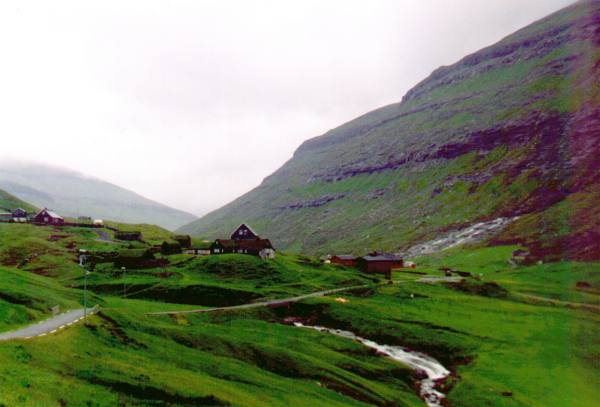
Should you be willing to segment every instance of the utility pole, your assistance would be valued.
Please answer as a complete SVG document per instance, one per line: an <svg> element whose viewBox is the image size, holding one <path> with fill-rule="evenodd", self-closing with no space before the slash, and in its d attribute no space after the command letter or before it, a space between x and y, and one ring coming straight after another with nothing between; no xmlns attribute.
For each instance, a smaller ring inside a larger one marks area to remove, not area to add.
<svg viewBox="0 0 600 407"><path fill-rule="evenodd" d="M84 273L84 318L87 317L87 278L88 272L85 267L83 267Z"/></svg>
<svg viewBox="0 0 600 407"><path fill-rule="evenodd" d="M80 248L79 253L79 265L82 267L84 274L84 318L87 317L87 280L88 272L86 268L87 256L87 251Z"/></svg>
<svg viewBox="0 0 600 407"><path fill-rule="evenodd" d="M123 298L125 298L126 294L126 284L125 280L126 274L126 267L122 267L121 270L122 270L123 286Z"/></svg>

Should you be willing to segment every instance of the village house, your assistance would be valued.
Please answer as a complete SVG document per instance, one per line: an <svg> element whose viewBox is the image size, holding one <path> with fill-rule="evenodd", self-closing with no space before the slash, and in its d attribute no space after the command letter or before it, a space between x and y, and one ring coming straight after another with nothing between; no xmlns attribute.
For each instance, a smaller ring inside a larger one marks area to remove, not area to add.
<svg viewBox="0 0 600 407"><path fill-rule="evenodd" d="M222 254L229 253L246 254L258 256L264 259L271 259L275 258L275 251L269 239L262 239L248 226L245 224L241 224L231 235L231 239L217 239L210 247L211 254Z"/></svg>
<svg viewBox="0 0 600 407"><path fill-rule="evenodd" d="M27 211L22 208L18 208L13 211L12 212L12 221L18 223L26 223L28 219L27 220L28 215Z"/></svg>
<svg viewBox="0 0 600 407"><path fill-rule="evenodd" d="M357 261L358 268L365 273L381 273L385 274L386 278L391 279L391 273L393 269L404 267L404 262L402 257L394 254L374 252L359 258Z"/></svg>
<svg viewBox="0 0 600 407"><path fill-rule="evenodd" d="M63 217L48 209L44 208L33 217L32 222L36 224L51 225L62 226L65 222Z"/></svg>
<svg viewBox="0 0 600 407"><path fill-rule="evenodd" d="M330 258L330 262L334 264L337 264L349 267L356 267L358 258L356 256L350 255L334 255Z"/></svg>

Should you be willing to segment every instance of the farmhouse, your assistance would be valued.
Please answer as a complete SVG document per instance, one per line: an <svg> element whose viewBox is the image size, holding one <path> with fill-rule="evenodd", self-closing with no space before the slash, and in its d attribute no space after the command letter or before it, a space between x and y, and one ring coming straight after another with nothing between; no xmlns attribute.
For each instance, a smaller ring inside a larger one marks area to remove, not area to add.
<svg viewBox="0 0 600 407"><path fill-rule="evenodd" d="M360 270L367 273L384 273L388 279L391 278L391 270L397 268L402 268L404 264L403 258L397 255L385 253L374 252L358 259L357 264Z"/></svg>
<svg viewBox="0 0 600 407"><path fill-rule="evenodd" d="M356 256L350 255L333 255L330 260L332 264L337 264L349 267L356 267L358 258Z"/></svg>
<svg viewBox="0 0 600 407"><path fill-rule="evenodd" d="M230 239L217 239L210 247L211 254L218 254L231 253L246 254L258 256L264 259L271 259L275 258L275 251L269 239L261 239L247 224L242 224L232 232Z"/></svg>
<svg viewBox="0 0 600 407"><path fill-rule="evenodd" d="M13 211L12 212L12 221L14 222L23 223L27 222L27 218L28 214L27 211L21 208L18 208Z"/></svg>
<svg viewBox="0 0 600 407"><path fill-rule="evenodd" d="M33 217L32 222L37 224L52 225L64 225L64 218L52 211L44 208Z"/></svg>
<svg viewBox="0 0 600 407"><path fill-rule="evenodd" d="M246 254L258 256L264 259L270 259L275 258L275 251L269 239L240 240L224 239L217 239L211 246L211 254L218 254L231 253Z"/></svg>

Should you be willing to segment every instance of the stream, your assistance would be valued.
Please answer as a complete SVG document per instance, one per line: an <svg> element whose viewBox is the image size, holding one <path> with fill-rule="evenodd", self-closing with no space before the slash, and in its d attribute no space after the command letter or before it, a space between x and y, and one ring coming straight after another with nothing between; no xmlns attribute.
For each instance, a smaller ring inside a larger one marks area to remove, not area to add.
<svg viewBox="0 0 600 407"><path fill-rule="evenodd" d="M392 359L400 362L419 372L422 372L426 378L421 380L420 385L419 393L429 407L442 407L441 401L446 396L435 389L436 382L449 376L450 372L435 359L422 353L409 350L399 346L381 345L373 341L360 337L349 331L334 329L318 326L308 326L298 322L293 323L297 327L312 329L332 334L359 342L365 346L376 350L380 353Z"/></svg>

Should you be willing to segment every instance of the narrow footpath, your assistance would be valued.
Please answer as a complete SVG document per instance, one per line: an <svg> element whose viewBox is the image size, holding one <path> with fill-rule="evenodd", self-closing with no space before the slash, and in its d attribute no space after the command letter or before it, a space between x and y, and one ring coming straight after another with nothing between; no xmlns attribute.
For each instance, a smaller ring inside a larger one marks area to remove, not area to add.
<svg viewBox="0 0 600 407"><path fill-rule="evenodd" d="M53 334L74 324L84 319L84 309L79 309L77 310L69 311L46 320L38 322L21 329L0 334L0 341L3 341L15 339L29 339L35 337L42 337L51 334ZM86 311L88 316L98 311L97 308L91 308Z"/></svg>

